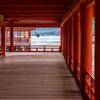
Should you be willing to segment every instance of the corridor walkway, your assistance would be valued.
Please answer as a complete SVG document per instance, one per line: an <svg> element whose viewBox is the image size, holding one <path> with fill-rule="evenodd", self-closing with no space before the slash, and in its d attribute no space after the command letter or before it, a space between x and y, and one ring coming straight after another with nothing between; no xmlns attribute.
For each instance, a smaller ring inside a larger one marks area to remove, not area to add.
<svg viewBox="0 0 100 100"><path fill-rule="evenodd" d="M0 100L83 100L79 89L75 81L75 80L67 67L64 61L63 57L61 53L45 53L19 52L12 52L14 53L7 52L6 55L6 57L0 58Z"/></svg>

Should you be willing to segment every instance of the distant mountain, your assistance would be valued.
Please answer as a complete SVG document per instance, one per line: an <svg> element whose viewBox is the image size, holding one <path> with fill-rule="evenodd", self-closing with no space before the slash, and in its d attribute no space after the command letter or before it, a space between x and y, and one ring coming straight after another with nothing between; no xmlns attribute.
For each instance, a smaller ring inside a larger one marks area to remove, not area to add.
<svg viewBox="0 0 100 100"><path fill-rule="evenodd" d="M38 34L41 36L60 36L60 28L36 28L36 30L34 30L31 32L31 36L36 36Z"/></svg>

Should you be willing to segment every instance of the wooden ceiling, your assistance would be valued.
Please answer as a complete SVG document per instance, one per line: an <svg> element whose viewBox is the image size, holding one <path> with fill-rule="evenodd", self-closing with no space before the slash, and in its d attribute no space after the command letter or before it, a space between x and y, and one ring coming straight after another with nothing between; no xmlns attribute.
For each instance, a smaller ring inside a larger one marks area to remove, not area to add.
<svg viewBox="0 0 100 100"><path fill-rule="evenodd" d="M4 20L8 22L13 21L16 23L21 23L21 24L25 23L24 24L28 22L35 24L48 24L46 23L55 24L60 24L62 20L62 19L68 11L72 5L75 0L0 0L0 15L4 15Z"/></svg>

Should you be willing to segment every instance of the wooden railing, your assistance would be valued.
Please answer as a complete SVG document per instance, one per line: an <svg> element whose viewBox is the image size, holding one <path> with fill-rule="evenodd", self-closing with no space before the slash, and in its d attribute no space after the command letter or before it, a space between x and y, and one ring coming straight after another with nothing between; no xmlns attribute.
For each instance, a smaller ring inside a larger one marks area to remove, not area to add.
<svg viewBox="0 0 100 100"><path fill-rule="evenodd" d="M69 66L69 53L67 53L67 63Z"/></svg>
<svg viewBox="0 0 100 100"><path fill-rule="evenodd" d="M27 45L15 45L14 48L14 52L60 52L61 51L61 47L56 45L44 45L46 46L40 45L29 45L31 46ZM6 51L10 51L10 46L6 46Z"/></svg>
<svg viewBox="0 0 100 100"><path fill-rule="evenodd" d="M10 46L6 46L5 50L6 48L6 52L9 52L10 50Z"/></svg>
<svg viewBox="0 0 100 100"><path fill-rule="evenodd" d="M0 49L0 58L4 56L4 53L1 47Z"/></svg>
<svg viewBox="0 0 100 100"><path fill-rule="evenodd" d="M0 37L0 44L1 42L1 35Z"/></svg>
<svg viewBox="0 0 100 100"><path fill-rule="evenodd" d="M89 73L85 72L85 93L89 100L95 100L95 81L91 76Z"/></svg>
<svg viewBox="0 0 100 100"><path fill-rule="evenodd" d="M74 57L71 57L71 70L73 74L74 66Z"/></svg>
<svg viewBox="0 0 100 100"><path fill-rule="evenodd" d="M26 38L22 37L21 38L19 37L20 38L14 37L13 39L14 43L29 43L29 41L27 37ZM10 43L10 37L5 37L5 43ZM1 37L0 39L0 44L1 42Z"/></svg>
<svg viewBox="0 0 100 100"><path fill-rule="evenodd" d="M5 37L5 41L6 43L10 43L10 37Z"/></svg>
<svg viewBox="0 0 100 100"><path fill-rule="evenodd" d="M14 43L28 43L29 42L27 36L26 38L22 37L21 38L19 37L20 38L14 37Z"/></svg>
<svg viewBox="0 0 100 100"><path fill-rule="evenodd" d="M77 65L77 79L80 84L81 71L81 66L78 62Z"/></svg>

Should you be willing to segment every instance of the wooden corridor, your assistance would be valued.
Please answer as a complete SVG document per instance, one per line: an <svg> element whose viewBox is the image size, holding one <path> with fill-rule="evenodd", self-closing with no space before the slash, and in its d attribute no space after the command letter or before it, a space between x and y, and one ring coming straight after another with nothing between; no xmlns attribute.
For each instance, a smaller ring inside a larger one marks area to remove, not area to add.
<svg viewBox="0 0 100 100"><path fill-rule="evenodd" d="M38 53L26 52L20 53L22 52L12 52L14 53L7 52L6 55L6 57L0 58L0 100L83 100L81 95L80 90L77 85L74 78L67 67L65 63L63 58L62 53Z"/></svg>

